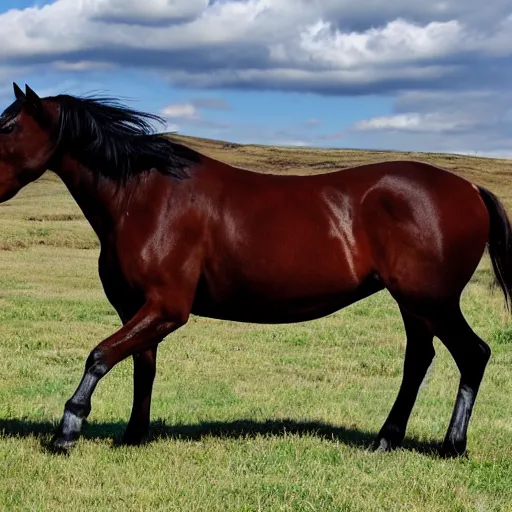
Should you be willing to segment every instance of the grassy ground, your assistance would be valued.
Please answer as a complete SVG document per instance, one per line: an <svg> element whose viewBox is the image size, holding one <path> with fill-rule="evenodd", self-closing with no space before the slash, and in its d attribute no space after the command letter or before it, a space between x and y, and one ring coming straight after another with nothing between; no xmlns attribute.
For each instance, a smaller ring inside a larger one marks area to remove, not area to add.
<svg viewBox="0 0 512 512"><path fill-rule="evenodd" d="M420 393L411 421L405 448L390 454L373 454L367 449L390 409L400 384L405 338L397 307L384 292L322 320L289 326L248 325L194 318L160 346L154 397L152 440L141 448L128 448L117 445L131 407L131 360L118 365L99 386L93 400L93 410L78 448L68 457L51 455L45 448L65 403L78 383L88 351L120 323L103 295L96 271L98 247L95 237L62 185L50 173L0 209L0 510L72 510L267 511L381 511L512 510L512 398L512 326L503 309L501 295L489 293L490 271L486 258L464 294L463 309L477 333L489 342L494 352L475 408L469 434L469 459L444 461L431 452L446 431L459 377L446 349L436 340L437 356ZM321 172L369 160L410 157L430 161L453 169L500 194L512 206L512 162L444 156L239 147L199 140L186 142L222 159L265 172Z"/></svg>

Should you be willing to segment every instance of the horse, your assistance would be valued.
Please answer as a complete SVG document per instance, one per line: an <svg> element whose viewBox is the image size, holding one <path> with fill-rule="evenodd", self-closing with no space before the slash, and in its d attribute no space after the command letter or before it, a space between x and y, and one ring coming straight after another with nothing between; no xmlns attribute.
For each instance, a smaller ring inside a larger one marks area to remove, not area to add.
<svg viewBox="0 0 512 512"><path fill-rule="evenodd" d="M467 431L476 397L491 353L489 346L471 329L460 308L460 297L487 249L507 307L512 295L511 223L497 195L446 170L417 161L394 161L370 164L311 176L264 174L237 168L199 153L158 132L153 126L160 116L135 110L109 97L60 95L41 98L27 85L24 91L13 83L15 100L0 116L0 202L6 201L49 169L60 177L100 240L98 273L106 296L119 315L122 326L96 346L87 357L81 381L68 402L52 441L53 449L68 452L78 440L83 422L91 411L91 397L99 381L120 361L133 357L133 407L122 441L136 445L145 440L150 423L150 408L158 345L165 337L186 324L190 315L240 322L282 324L307 321L326 316L384 289L395 299L403 320L406 342L402 381L396 399L375 440L374 449L383 452L400 446L420 386L435 355L432 339L437 336L450 352L461 374L453 412L441 449L446 456L460 457L467 451Z"/></svg>

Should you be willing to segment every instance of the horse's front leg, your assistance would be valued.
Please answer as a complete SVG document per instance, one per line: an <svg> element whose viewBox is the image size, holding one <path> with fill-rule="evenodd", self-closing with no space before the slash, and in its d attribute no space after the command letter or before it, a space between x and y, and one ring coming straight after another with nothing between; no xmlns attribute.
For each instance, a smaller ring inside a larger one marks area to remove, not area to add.
<svg viewBox="0 0 512 512"><path fill-rule="evenodd" d="M124 444L135 445L140 444L149 431L152 388L156 372L156 365L157 345L151 348L133 355L134 371L133 381L134 387L133 404L130 419L123 437Z"/></svg>
<svg viewBox="0 0 512 512"><path fill-rule="evenodd" d="M130 445L139 445L148 433L150 421L151 400L153 385L156 373L156 358L159 341L154 346L139 353L133 354L133 403L130 418L123 437L123 443ZM133 304L125 303L119 304L118 301L112 300L124 325L125 325L136 312L137 308Z"/></svg>
<svg viewBox="0 0 512 512"><path fill-rule="evenodd" d="M54 448L65 450L71 448L79 437L83 421L89 414L91 409L91 397L99 381L103 377L118 363L131 355L150 349L167 335L187 322L189 311L177 311L171 312L160 304L148 302L140 309L136 315L115 333L99 344L89 355L81 382L71 399L67 401L61 423L53 440Z"/></svg>

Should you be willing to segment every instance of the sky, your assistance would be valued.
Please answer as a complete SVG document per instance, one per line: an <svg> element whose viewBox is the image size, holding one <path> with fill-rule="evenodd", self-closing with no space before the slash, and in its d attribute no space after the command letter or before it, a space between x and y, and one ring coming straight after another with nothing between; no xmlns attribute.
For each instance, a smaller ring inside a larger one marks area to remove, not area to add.
<svg viewBox="0 0 512 512"><path fill-rule="evenodd" d="M7 107L13 100L12 83L29 84L40 96L101 94L116 97L132 107L164 116L167 125L162 130L241 143L444 152L512 158L512 2L508 0L432 0L425 2L402 0L0 0L0 105Z"/></svg>

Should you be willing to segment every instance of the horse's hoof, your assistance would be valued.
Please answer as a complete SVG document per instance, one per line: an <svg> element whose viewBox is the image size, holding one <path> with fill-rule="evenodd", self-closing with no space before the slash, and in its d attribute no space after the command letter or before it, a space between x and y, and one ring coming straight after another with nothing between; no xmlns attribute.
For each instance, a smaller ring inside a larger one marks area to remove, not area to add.
<svg viewBox="0 0 512 512"><path fill-rule="evenodd" d="M122 439L121 444L127 446L138 446L142 444L143 440L142 436L138 436L124 435Z"/></svg>
<svg viewBox="0 0 512 512"><path fill-rule="evenodd" d="M76 444L76 440L68 439L59 436L55 436L50 443L49 447L51 451L57 454L69 454L71 450Z"/></svg>
<svg viewBox="0 0 512 512"><path fill-rule="evenodd" d="M142 445L146 437L146 432L135 431L130 429L127 429L124 434L121 441L123 445L132 446L137 446Z"/></svg>
<svg viewBox="0 0 512 512"><path fill-rule="evenodd" d="M466 441L445 441L441 447L440 451L440 455L444 458L456 458L463 457L467 456L466 445Z"/></svg>
<svg viewBox="0 0 512 512"><path fill-rule="evenodd" d="M373 452L376 453L383 453L392 451L394 448L392 445L390 441L384 438L379 438L374 445Z"/></svg>

